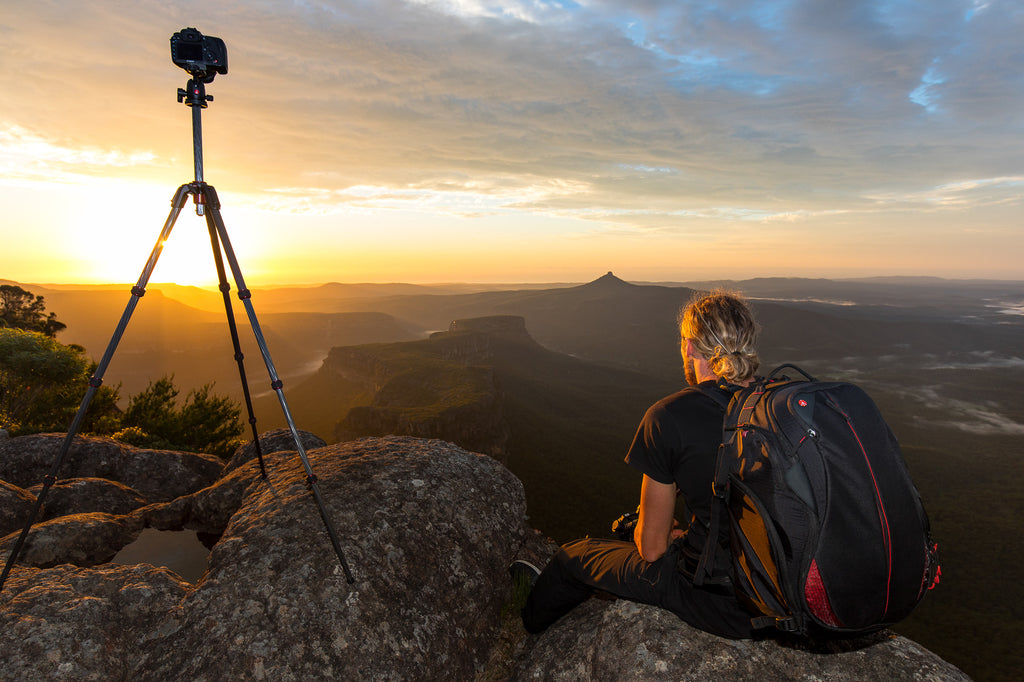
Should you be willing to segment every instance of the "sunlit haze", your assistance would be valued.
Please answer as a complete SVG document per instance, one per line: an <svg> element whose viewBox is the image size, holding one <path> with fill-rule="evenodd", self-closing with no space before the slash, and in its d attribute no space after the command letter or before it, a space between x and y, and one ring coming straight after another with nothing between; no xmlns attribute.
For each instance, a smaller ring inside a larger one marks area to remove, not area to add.
<svg viewBox="0 0 1024 682"><path fill-rule="evenodd" d="M218 190L226 226L249 284L375 281L580 282L610 271L631 281L681 281L709 277L915 275L1024 279L1022 200L1024 181L1024 6L1008 0L836 1L527 0L495 3L472 0L138 2L38 0L4 3L0 55L0 199L3 205L0 279L42 283L135 282L156 240L177 187L193 180L191 111L175 97L189 75L170 61L169 37L187 25L227 42L229 72L207 86L213 101L203 112L205 179ZM206 285L216 278L204 223L189 205L178 221L152 280Z"/></svg>

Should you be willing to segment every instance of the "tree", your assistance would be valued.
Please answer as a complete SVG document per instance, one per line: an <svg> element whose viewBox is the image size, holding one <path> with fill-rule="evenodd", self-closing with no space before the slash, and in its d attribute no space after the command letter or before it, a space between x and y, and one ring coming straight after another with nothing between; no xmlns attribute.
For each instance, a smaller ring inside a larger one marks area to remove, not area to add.
<svg viewBox="0 0 1024 682"><path fill-rule="evenodd" d="M173 377L164 377L130 399L124 414L117 407L119 388L100 386L94 395L80 429L83 434L107 435L137 446L208 453L227 459L243 441L239 437L243 430L239 420L240 408L228 398L212 395L212 384L190 391L180 409L175 404L179 392L173 383ZM80 405L97 365L89 360L81 346L62 344L42 332L0 327L0 428L15 436L44 432L67 432Z"/></svg>
<svg viewBox="0 0 1024 682"><path fill-rule="evenodd" d="M34 295L28 291L14 285L0 285L0 327L23 329L39 332L49 337L55 337L58 332L66 328L66 325L56 320L56 314L52 312L47 315L45 311L45 302L43 297Z"/></svg>
<svg viewBox="0 0 1024 682"><path fill-rule="evenodd" d="M137 446L208 453L227 459L243 441L239 437L244 429L239 419L240 408L228 398L212 395L212 383L189 392L179 410L176 404L179 391L173 382L173 377L166 376L155 382L151 382L145 390L131 397L121 419L122 430L113 437Z"/></svg>
<svg viewBox="0 0 1024 682"><path fill-rule="evenodd" d="M0 426L14 436L34 433L67 431L87 390L89 378L97 366L87 358L82 346L61 344L45 333L14 328L0 328ZM110 433L118 422L118 390L101 386L94 396L82 426L83 432Z"/></svg>

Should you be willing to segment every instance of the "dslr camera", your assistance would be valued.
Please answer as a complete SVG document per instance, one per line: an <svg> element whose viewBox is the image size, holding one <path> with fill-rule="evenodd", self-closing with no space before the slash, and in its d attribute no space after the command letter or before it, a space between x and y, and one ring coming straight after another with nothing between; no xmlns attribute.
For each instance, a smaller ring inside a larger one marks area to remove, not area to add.
<svg viewBox="0 0 1024 682"><path fill-rule="evenodd" d="M170 37L171 56L174 64L187 71L195 80L207 83L212 82L217 73L226 74L228 68L226 46L222 39L210 36L205 36L195 28L185 28Z"/></svg>
<svg viewBox="0 0 1024 682"><path fill-rule="evenodd" d="M638 519L639 508L635 511L626 513L617 518L612 524L612 532L618 540L632 542L634 539L634 532Z"/></svg>

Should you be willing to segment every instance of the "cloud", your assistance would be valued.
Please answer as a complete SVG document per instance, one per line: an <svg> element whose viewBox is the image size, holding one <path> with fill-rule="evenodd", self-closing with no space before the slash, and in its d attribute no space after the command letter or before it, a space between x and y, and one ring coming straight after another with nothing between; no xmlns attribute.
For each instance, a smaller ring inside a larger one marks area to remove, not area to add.
<svg viewBox="0 0 1024 682"><path fill-rule="evenodd" d="M127 152L116 148L86 147L68 147L34 134L18 126L12 126L5 129L0 126L0 183L9 184L35 181L90 182L98 172L149 165L155 162L155 154L143 151Z"/></svg>
<svg viewBox="0 0 1024 682"><path fill-rule="evenodd" d="M919 210L961 210L984 206L1019 205L1023 202L1021 190L1024 185L1024 176L1018 175L993 178L967 179L907 193L880 193L869 195L872 200L888 206L903 205Z"/></svg>
<svg viewBox="0 0 1024 682"><path fill-rule="evenodd" d="M325 0L321 2L115 2L71 3L42 0L5 7L5 41L0 46L1 76L0 126L18 126L51 147L69 150L63 165L93 172L88 150L109 150L152 166L147 172L165 179L190 169L189 112L173 98L187 77L169 60L168 37L186 24L227 41L230 70L208 87L215 100L203 114L207 166L245 193L305 187L309 204L351 204L348 187L387 187L419 202L430 191L450 205L452 193L465 192L467 205L502 202L519 192L516 210L565 215L656 230L720 216L779 226L805 221L874 220L878 213L1010 205L1019 194L1024 71L1019 44L1024 14L1014 3L888 2L722 0L717 2L570 0L487 2L483 0ZM50 160L26 158L25 172L46 176Z"/></svg>

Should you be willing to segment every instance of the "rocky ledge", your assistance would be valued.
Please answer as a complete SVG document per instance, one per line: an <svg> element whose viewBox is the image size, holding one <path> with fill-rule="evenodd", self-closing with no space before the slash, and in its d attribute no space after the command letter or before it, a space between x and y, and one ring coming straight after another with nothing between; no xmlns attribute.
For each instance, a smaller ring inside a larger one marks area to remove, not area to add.
<svg viewBox="0 0 1024 682"><path fill-rule="evenodd" d="M113 465L106 470L120 485L86 482L64 496L56 516L34 527L23 559L13 570L0 595L0 678L16 680L296 680L317 679L430 680L907 679L964 680L963 673L913 642L888 633L822 650L773 640L731 642L693 630L664 610L622 601L590 600L541 636L526 636L512 607L507 565L517 555L543 563L554 547L526 525L523 485L497 461L441 441L393 437L375 438L309 449L309 458L355 582L348 583L333 550L296 453L287 451L287 440L267 434L263 450L269 479L261 478L258 464L241 451L233 469L168 501L154 501L130 485L117 466L132 467L132 451L85 439L76 445L82 462L94 455ZM216 538L205 573L192 584L164 567L107 565L102 559L145 528L191 528ZM23 484L7 481L0 503L23 510L35 497ZM39 447L39 436L0 441L7 462ZM178 453L145 456L191 478ZM96 480L100 467L75 469L75 478ZM0 539L0 558L8 557L16 531Z"/></svg>

